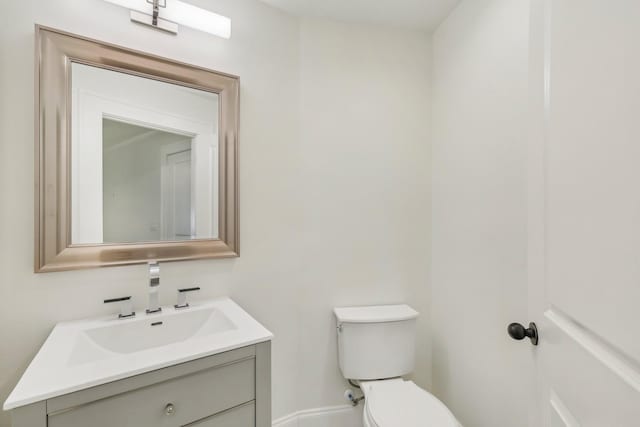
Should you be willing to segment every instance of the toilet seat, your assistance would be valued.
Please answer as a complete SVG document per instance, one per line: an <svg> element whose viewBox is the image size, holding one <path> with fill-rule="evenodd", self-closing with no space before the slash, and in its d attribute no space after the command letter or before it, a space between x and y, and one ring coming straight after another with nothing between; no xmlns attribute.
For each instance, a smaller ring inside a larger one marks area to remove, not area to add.
<svg viewBox="0 0 640 427"><path fill-rule="evenodd" d="M438 399L412 382L399 379L381 381L365 382L361 384L365 397L364 424L368 427L459 427L460 425L447 407Z"/></svg>

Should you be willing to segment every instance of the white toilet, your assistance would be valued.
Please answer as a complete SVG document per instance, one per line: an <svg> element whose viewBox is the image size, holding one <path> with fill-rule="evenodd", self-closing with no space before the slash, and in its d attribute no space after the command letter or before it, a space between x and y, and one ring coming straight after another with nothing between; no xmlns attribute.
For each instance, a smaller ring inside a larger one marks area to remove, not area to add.
<svg viewBox="0 0 640 427"><path fill-rule="evenodd" d="M391 305L387 306L352 307L335 308L334 312L337 320L339 359L340 368L344 377L359 384L365 396L363 423L365 427L461 427L456 419L447 407L434 396L410 381L406 381L401 377L413 371L415 363L415 341L417 312L407 305Z"/></svg>

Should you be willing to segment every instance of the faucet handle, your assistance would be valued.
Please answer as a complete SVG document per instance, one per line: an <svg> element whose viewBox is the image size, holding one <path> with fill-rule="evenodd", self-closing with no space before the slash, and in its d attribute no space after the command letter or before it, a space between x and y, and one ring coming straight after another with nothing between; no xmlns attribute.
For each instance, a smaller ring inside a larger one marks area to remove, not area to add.
<svg viewBox="0 0 640 427"><path fill-rule="evenodd" d="M202 288L198 287L190 287L192 288L188 288L178 289L178 299L177 304L173 306L176 309L180 309L187 308L189 307L189 303L187 301L187 295L191 292L195 292L200 290Z"/></svg>
<svg viewBox="0 0 640 427"><path fill-rule="evenodd" d="M131 296L103 300L105 304L116 303L120 303L120 312L118 318L122 319L135 317L135 312L132 307Z"/></svg>

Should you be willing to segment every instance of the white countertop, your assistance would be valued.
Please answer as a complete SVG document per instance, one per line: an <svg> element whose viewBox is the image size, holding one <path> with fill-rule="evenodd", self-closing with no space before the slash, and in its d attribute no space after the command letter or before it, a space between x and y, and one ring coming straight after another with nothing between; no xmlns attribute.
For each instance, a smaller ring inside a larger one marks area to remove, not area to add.
<svg viewBox="0 0 640 427"><path fill-rule="evenodd" d="M250 345L271 340L272 334L228 297L191 303L191 308L178 311L171 307L163 307L163 313L147 315L143 313L132 319L121 320L115 315L93 319L59 323L55 327L4 404L3 409L8 410L147 372ZM114 352L93 344L90 352L83 349L81 354L86 355L78 359L78 346L88 347L87 332L114 326L121 328L128 324L138 329L143 324L164 320L169 323L188 311L197 315L199 310L215 311L227 319L228 329L217 332L195 333L187 337L181 337L180 341L128 353Z"/></svg>

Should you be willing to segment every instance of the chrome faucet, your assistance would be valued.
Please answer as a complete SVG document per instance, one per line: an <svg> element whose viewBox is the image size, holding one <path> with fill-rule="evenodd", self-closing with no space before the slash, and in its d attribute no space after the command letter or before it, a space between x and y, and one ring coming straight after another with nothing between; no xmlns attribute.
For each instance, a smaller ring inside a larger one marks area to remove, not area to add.
<svg viewBox="0 0 640 427"><path fill-rule="evenodd" d="M150 277L149 286L149 304L146 313L148 314L161 312L161 308L159 304L159 296L160 274L160 267L158 262L149 262L149 273Z"/></svg>

